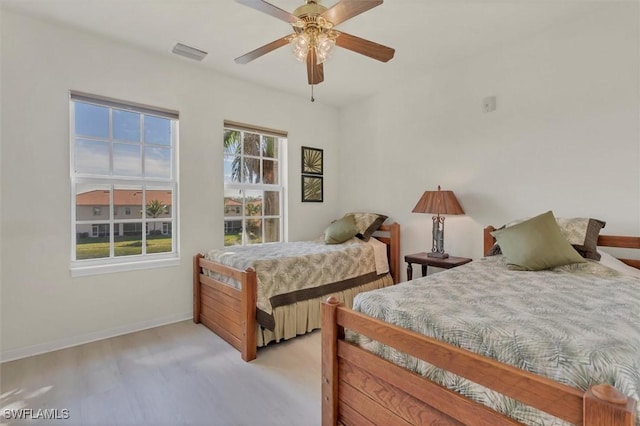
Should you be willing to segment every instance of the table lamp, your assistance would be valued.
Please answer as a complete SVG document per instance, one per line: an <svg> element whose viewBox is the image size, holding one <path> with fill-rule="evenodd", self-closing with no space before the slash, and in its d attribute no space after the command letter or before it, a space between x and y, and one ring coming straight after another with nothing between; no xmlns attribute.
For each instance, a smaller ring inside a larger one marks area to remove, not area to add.
<svg viewBox="0 0 640 426"><path fill-rule="evenodd" d="M449 190L441 190L439 185L436 191L425 191L412 211L415 213L426 213L435 214L432 219L433 220L432 239L432 247L431 252L427 254L430 257L443 258L449 258L448 254L444 252L444 217L441 215L456 215L465 214L453 192Z"/></svg>

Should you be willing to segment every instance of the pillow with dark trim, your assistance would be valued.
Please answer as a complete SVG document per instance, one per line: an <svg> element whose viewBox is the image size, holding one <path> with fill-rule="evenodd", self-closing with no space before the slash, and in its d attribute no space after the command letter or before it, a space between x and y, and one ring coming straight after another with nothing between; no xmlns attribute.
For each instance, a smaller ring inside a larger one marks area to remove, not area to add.
<svg viewBox="0 0 640 426"><path fill-rule="evenodd" d="M558 224L562 233L569 242L584 258L596 260L600 260L601 256L597 250L597 246L600 230L605 227L606 222L601 220L590 218L555 218Z"/></svg>
<svg viewBox="0 0 640 426"><path fill-rule="evenodd" d="M345 216L340 219L333 222L324 230L324 242L327 244L340 244L354 237L358 233L358 229L356 227L354 218L351 216Z"/></svg>
<svg viewBox="0 0 640 426"><path fill-rule="evenodd" d="M511 269L535 271L554 268L560 266L587 263L567 240L561 231L552 212L549 211L545 213L515 225L491 232L495 238L507 260L507 264Z"/></svg>
<svg viewBox="0 0 640 426"><path fill-rule="evenodd" d="M364 241L368 241L374 232L379 229L382 224L387 218L387 216L375 213L353 213L348 213L344 216L352 216L355 222L355 225L358 232L356 236Z"/></svg>

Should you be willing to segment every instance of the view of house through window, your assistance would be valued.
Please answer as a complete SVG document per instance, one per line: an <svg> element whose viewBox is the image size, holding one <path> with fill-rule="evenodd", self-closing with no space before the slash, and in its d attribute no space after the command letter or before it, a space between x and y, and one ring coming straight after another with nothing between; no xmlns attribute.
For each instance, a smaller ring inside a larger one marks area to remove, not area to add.
<svg viewBox="0 0 640 426"><path fill-rule="evenodd" d="M177 245L175 240L177 175L175 170L178 114L149 109L103 99L71 94L71 161L73 248L72 259L76 266L105 265L167 257L177 257Z"/></svg>
<svg viewBox="0 0 640 426"><path fill-rule="evenodd" d="M236 126L225 122L224 139L224 231L226 246L266 243L283 241L283 199L282 154L286 140L286 133L256 129L246 126Z"/></svg>

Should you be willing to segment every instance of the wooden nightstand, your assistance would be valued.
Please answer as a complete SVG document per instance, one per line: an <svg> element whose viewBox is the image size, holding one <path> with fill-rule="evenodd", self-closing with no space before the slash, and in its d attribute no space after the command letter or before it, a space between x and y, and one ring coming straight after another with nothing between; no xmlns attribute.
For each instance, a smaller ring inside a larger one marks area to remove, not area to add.
<svg viewBox="0 0 640 426"><path fill-rule="evenodd" d="M422 276L427 276L427 267L429 266L447 269L455 268L455 267L463 265L472 261L472 259L468 258L450 256L450 257L443 259L432 257L428 257L426 252L423 252L404 256L407 264L407 279L411 280L413 275L412 264L420 264L422 268Z"/></svg>

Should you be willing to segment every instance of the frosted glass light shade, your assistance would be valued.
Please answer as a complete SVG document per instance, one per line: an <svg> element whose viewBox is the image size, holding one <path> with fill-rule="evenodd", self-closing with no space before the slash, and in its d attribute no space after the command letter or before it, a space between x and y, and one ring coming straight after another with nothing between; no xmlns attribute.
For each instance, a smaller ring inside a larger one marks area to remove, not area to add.
<svg viewBox="0 0 640 426"><path fill-rule="evenodd" d="M292 48L293 53L297 60L301 61L305 61L309 48L309 39L307 34L304 33L299 35L292 39L290 43Z"/></svg>
<svg viewBox="0 0 640 426"><path fill-rule="evenodd" d="M335 40L331 39L324 34L318 37L316 49L317 63L323 63L330 55L335 45Z"/></svg>

